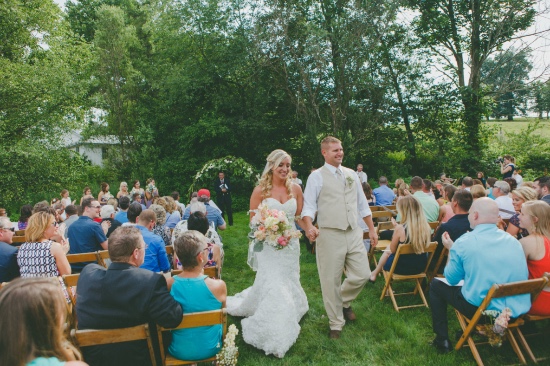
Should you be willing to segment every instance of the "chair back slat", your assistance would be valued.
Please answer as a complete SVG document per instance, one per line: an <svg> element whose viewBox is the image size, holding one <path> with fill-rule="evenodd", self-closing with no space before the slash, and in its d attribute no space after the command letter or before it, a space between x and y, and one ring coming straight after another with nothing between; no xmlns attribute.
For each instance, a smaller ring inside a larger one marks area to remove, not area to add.
<svg viewBox="0 0 550 366"><path fill-rule="evenodd" d="M70 264L85 262L99 262L97 252L90 252L88 253L69 254L68 253L66 257Z"/></svg>
<svg viewBox="0 0 550 366"><path fill-rule="evenodd" d="M98 263L102 266L106 268L108 267L107 260L110 260L109 250L102 250L97 252Z"/></svg>
<svg viewBox="0 0 550 366"><path fill-rule="evenodd" d="M101 345L147 339L148 335L148 324L144 324L138 326L126 328L101 330L92 329L80 330L73 329L71 332L71 337L78 346L83 347L95 345Z"/></svg>
<svg viewBox="0 0 550 366"><path fill-rule="evenodd" d="M173 255L174 253L174 249L173 245L167 245L169 246L165 246L166 253L169 255Z"/></svg>
<svg viewBox="0 0 550 366"><path fill-rule="evenodd" d="M547 277L542 277L542 278L523 281L514 282L503 284L495 284L491 289L492 291L491 298L499 298L518 295L530 293L529 294L533 295L538 294L546 285L548 281Z"/></svg>
<svg viewBox="0 0 550 366"><path fill-rule="evenodd" d="M15 233L16 236L25 236L25 229L21 230L16 230Z"/></svg>
<svg viewBox="0 0 550 366"><path fill-rule="evenodd" d="M79 278L79 274L73 274L69 275L63 275L62 277L64 282L67 287L76 287Z"/></svg>
<svg viewBox="0 0 550 366"><path fill-rule="evenodd" d="M376 212L372 212L372 218L393 217L394 216L395 216L392 212L386 211L374 211Z"/></svg>
<svg viewBox="0 0 550 366"><path fill-rule="evenodd" d="M15 244L24 243L26 242L25 237L26 236L13 236L12 238L12 242Z"/></svg>

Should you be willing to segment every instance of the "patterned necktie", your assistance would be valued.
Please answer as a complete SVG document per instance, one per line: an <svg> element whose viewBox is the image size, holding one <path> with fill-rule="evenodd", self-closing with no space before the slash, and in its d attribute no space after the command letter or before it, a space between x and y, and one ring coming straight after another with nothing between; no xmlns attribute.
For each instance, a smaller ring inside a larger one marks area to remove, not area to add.
<svg viewBox="0 0 550 366"><path fill-rule="evenodd" d="M341 169L336 169L336 176L339 181L345 186L345 179L341 171L339 170Z"/></svg>

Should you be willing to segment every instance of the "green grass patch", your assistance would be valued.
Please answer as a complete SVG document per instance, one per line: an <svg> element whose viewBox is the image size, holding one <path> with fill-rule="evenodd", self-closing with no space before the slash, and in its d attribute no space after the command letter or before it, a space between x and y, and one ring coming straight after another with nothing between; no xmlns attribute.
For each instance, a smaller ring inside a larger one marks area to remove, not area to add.
<svg viewBox="0 0 550 366"><path fill-rule="evenodd" d="M488 126L497 128L497 134L502 132L503 133L518 133L528 128L529 123L533 123L537 121L540 121L539 127L537 130L537 134L543 137L550 139L550 120L542 119L543 120L538 120L538 118L523 117L521 118L514 118L514 121L507 121L504 119L487 121L483 122Z"/></svg>
<svg viewBox="0 0 550 366"><path fill-rule="evenodd" d="M346 325L339 340L328 340L328 322L322 300L315 256L307 251L302 243L300 260L301 270L301 282L308 298L310 309L301 322L301 333L296 343L282 359L267 355L244 342L241 333L237 337L237 345L239 349L238 365L408 365L412 366L429 365L471 365L475 363L470 351L466 348L446 355L439 355L429 344L433 337L430 310L426 308L403 309L399 313L394 310L389 298L379 301L383 285L382 277L378 279L375 285L368 284L353 304L354 310L358 318L354 323ZM256 274L246 265L247 251L248 216L244 213L236 213L234 225L221 233L224 245L225 255L223 278L227 284L230 296L252 285ZM501 348L495 349L488 346L477 347L486 365L518 364L519 361L509 344L505 343ZM542 342L533 339L529 339L536 357L550 357L550 349ZM453 310L448 308L450 335L454 343L454 334L460 327ZM419 298L398 297L398 304L415 303ZM241 331L240 318L229 316L229 324L235 324Z"/></svg>

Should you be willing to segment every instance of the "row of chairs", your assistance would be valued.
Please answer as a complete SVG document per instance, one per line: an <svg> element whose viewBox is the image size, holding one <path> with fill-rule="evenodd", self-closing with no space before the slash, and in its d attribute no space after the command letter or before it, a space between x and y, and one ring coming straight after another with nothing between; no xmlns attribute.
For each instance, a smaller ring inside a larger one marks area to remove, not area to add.
<svg viewBox="0 0 550 366"><path fill-rule="evenodd" d="M127 328L103 330L93 330L89 329L85 330L72 329L70 333L71 339L74 345L80 348L85 347L117 343L141 340L146 340L151 360L153 366L157 365L151 334L148 324L144 324ZM223 328L223 332L222 339L224 339L227 331L227 313L225 308L218 310L185 314L180 324L174 328L165 328L157 325L160 358L163 366L172 366L193 364L199 362L209 362L216 361L216 356L203 360L180 360L175 358L169 354L165 353L162 333L174 330L216 325L221 324Z"/></svg>

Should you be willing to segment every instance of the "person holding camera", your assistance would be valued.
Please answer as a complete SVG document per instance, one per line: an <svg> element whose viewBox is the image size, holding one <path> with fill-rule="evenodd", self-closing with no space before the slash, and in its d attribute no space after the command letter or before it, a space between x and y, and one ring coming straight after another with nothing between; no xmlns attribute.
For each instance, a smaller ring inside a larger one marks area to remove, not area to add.
<svg viewBox="0 0 550 366"><path fill-rule="evenodd" d="M503 157L498 159L499 162L501 166L501 174L503 174L502 180L506 179L507 178L511 178L515 169L514 159L512 156L508 155L504 155Z"/></svg>

